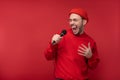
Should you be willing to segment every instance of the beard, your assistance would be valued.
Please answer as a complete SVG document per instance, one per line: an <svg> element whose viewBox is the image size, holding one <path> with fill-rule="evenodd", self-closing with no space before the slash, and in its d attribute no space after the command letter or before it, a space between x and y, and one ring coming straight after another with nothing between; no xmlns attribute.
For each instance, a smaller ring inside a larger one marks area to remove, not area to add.
<svg viewBox="0 0 120 80"><path fill-rule="evenodd" d="M79 30L78 34L82 34L83 32L83 30L84 26L82 24L79 29Z"/></svg>

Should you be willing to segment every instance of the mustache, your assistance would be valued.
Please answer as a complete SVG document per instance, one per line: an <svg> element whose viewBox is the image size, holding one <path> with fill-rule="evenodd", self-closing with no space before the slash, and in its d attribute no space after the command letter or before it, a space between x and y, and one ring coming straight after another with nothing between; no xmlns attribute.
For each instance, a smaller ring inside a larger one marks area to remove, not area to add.
<svg viewBox="0 0 120 80"><path fill-rule="evenodd" d="M76 26L78 25L72 24L69 26Z"/></svg>

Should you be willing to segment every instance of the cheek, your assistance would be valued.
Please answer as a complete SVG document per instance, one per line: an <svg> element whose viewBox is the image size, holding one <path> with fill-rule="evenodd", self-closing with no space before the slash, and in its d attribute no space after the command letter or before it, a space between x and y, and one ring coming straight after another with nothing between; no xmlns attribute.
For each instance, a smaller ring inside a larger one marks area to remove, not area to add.
<svg viewBox="0 0 120 80"><path fill-rule="evenodd" d="M73 22L68 22L69 25L73 24L71 23Z"/></svg>
<svg viewBox="0 0 120 80"><path fill-rule="evenodd" d="M77 25L81 25L81 21L77 21L76 23Z"/></svg>
<svg viewBox="0 0 120 80"><path fill-rule="evenodd" d="M78 25L77 26L80 28L83 24L80 22L76 24Z"/></svg>

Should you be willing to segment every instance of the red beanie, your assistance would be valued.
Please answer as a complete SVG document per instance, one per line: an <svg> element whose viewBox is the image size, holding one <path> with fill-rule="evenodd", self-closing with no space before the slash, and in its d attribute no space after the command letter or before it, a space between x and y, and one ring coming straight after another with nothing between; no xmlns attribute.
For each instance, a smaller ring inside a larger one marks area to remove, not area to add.
<svg viewBox="0 0 120 80"><path fill-rule="evenodd" d="M72 9L69 13L69 15L73 13L80 15L82 18L87 20L88 23L88 19L87 12L86 11L80 8L74 8L76 9Z"/></svg>

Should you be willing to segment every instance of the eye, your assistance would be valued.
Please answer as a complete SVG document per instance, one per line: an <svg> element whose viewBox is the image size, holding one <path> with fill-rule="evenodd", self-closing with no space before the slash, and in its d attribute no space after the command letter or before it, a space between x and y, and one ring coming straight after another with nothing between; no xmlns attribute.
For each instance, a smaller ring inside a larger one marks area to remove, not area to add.
<svg viewBox="0 0 120 80"><path fill-rule="evenodd" d="M73 21L71 20L73 19L68 19L69 22Z"/></svg>
<svg viewBox="0 0 120 80"><path fill-rule="evenodd" d="M73 19L74 22L75 20L75 22L79 20L75 19Z"/></svg>

